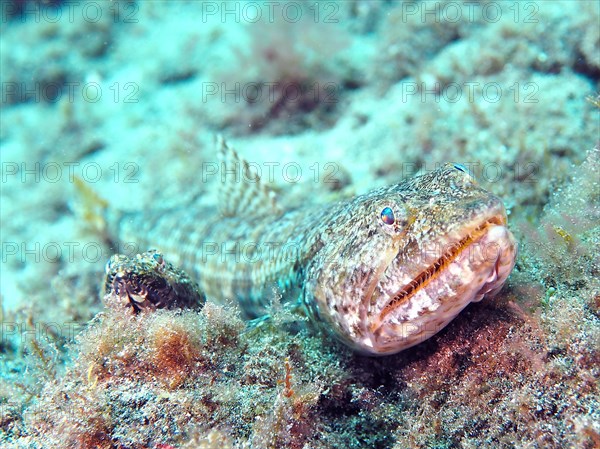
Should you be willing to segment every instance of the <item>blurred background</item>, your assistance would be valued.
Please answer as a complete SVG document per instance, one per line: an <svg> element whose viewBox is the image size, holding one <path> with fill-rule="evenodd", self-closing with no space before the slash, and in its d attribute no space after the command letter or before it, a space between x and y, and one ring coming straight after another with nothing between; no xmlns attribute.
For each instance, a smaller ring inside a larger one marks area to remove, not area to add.
<svg viewBox="0 0 600 449"><path fill-rule="evenodd" d="M84 323L102 309L99 294L104 264L117 249L109 242L106 215L111 210L138 210L194 203L216 207L215 177L210 168L216 161L214 138L220 133L269 181L286 207L333 201L401 180L449 161L462 162L483 185L504 199L513 230L521 243L521 254L506 297L550 326L539 331L543 336L570 332L577 342L560 343L560 354L597 337L598 297L598 168L600 49L600 7L597 1L391 1L379 0L247 2L225 1L64 1L2 0L0 46L1 241L0 291L4 321L20 319ZM579 318L552 327L575 309ZM579 335L576 326L588 325Z"/></svg>

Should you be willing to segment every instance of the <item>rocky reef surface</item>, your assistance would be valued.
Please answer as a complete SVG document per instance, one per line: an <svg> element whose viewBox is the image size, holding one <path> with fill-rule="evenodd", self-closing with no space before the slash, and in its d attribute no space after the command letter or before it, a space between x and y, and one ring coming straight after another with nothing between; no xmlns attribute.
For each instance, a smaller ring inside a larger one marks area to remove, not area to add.
<svg viewBox="0 0 600 449"><path fill-rule="evenodd" d="M0 446L13 449L32 448L295 448L595 448L600 446L600 192L600 105L600 7L595 1L469 2L330 1L306 2L87 1L3 1L0 64L2 99L0 135L2 174L1 241ZM135 315L101 293L104 265L117 248L107 239L106 216L113 210L136 210L198 202L216 207L215 178L208 169L216 159L213 142L218 133L228 136L242 155L262 171L287 207L332 201L395 182L448 161L462 162L485 187L504 198L511 227L520 244L519 258L506 286L496 298L470 306L444 330L419 346L387 358L363 358L312 327L305 319L281 306L277 290L270 299L273 318L257 327L247 327L235 305L210 301L199 311L160 311Z"/></svg>

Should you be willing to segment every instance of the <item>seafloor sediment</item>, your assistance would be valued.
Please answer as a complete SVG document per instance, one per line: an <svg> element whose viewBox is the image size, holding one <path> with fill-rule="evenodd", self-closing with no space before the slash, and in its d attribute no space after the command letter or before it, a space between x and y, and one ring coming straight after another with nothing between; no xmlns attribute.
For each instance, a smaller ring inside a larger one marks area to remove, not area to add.
<svg viewBox="0 0 600 449"><path fill-rule="evenodd" d="M600 15L598 2L431 2L360 1L282 2L281 6L252 1L260 19L242 2L149 1L145 2L45 2L3 1L0 66L2 83L1 142L1 240L0 443L7 448L469 448L595 448L600 446L600 275L600 164L599 135ZM104 304L101 289L105 261L117 250L104 227L111 210L131 211L195 204L217 208L214 135L226 134L241 154L261 170L285 207L333 201L398 181L447 161L462 161L486 188L503 198L520 248L517 264L502 292L494 299L470 306L442 332L420 345L388 358L362 357L312 327L303 317L279 306L277 291L273 295L273 319L249 330L234 305L209 302L202 311L163 311L135 316L114 303Z"/></svg>

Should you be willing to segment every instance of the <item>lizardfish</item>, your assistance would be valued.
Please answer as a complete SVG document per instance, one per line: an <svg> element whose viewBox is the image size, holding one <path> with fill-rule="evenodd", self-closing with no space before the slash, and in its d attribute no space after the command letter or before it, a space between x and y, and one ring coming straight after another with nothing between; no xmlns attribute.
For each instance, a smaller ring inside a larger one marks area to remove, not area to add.
<svg viewBox="0 0 600 449"><path fill-rule="evenodd" d="M115 254L107 265L106 290L128 301L136 310L160 307L185 307L202 304L206 296L218 301L235 299L247 315L256 317L265 313L275 285L286 301L301 304L312 321L357 351L373 355L393 354L420 343L442 329L470 303L497 294L515 265L517 242L508 228L505 207L498 197L482 188L461 164L448 163L435 170L402 182L332 204L287 210L279 206L273 192L258 179L245 176L222 188L224 193L217 209L182 207L171 210L145 211L121 214L112 222L112 232L119 241L135 242L141 247L161 249L130 257ZM227 170L248 169L249 165L222 139L218 139L218 151Z"/></svg>

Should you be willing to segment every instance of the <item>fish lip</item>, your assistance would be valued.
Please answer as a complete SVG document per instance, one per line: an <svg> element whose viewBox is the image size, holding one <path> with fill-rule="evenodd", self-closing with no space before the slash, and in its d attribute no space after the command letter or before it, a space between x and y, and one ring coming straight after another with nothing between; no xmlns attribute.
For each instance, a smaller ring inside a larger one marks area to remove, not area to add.
<svg viewBox="0 0 600 449"><path fill-rule="evenodd" d="M381 279L387 268L397 256L400 250L396 241L393 241L385 253L382 259L371 272L371 278L367 285L367 286L362 295L362 306L360 309L360 318L362 323L366 323L370 322L369 316L370 314L369 310L372 299L376 289Z"/></svg>
<svg viewBox="0 0 600 449"><path fill-rule="evenodd" d="M158 308L165 302L169 302L164 298L171 298L173 289L170 285L166 284L162 290L154 284L152 278L144 275L138 275L128 272L119 272L110 280L111 290L115 295L127 301L136 313L145 308Z"/></svg>
<svg viewBox="0 0 600 449"><path fill-rule="evenodd" d="M463 237L453 239L444 246L451 247L439 257L430 263L418 274L396 292L383 308L371 317L370 332L375 333L384 323L387 317L395 310L408 302L423 288L433 279L438 277L447 270L449 265L465 251L481 240L493 226L507 227L507 216L503 205L499 200L494 206L489 208L481 219L475 221L462 232ZM454 248L458 244L458 249Z"/></svg>

